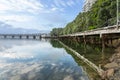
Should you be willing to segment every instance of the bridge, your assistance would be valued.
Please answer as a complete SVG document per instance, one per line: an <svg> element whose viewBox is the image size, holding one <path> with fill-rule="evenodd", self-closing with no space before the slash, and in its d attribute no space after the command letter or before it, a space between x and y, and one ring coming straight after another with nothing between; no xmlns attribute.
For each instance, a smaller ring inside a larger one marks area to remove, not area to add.
<svg viewBox="0 0 120 80"><path fill-rule="evenodd" d="M43 33L37 33L35 34L0 34L0 38L3 39L38 39L51 37L47 34Z"/></svg>

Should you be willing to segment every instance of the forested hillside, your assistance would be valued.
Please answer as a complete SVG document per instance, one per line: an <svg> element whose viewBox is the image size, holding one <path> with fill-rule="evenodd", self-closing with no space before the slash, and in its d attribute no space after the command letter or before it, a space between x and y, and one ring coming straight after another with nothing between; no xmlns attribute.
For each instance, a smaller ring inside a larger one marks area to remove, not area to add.
<svg viewBox="0 0 120 80"><path fill-rule="evenodd" d="M80 12L75 19L76 20L74 20L66 25L66 27L62 29L60 28L56 28L51 31L51 35L60 35L73 33L82 31L89 30L97 28L104 27L109 25L113 25L116 24L116 0L98 0L94 3L96 4L93 4L92 8L87 12Z"/></svg>

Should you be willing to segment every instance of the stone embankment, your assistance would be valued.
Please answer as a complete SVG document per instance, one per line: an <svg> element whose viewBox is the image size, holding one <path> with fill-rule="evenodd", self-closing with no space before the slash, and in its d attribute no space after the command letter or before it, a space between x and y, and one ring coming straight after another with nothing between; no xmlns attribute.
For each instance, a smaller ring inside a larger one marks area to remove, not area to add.
<svg viewBox="0 0 120 80"><path fill-rule="evenodd" d="M117 44L119 45L115 46L116 47L115 52L109 60L109 61L110 62L105 65L104 66L105 70L103 74L103 76L104 80L106 78L108 80L120 80L120 44L119 46L120 42L119 40Z"/></svg>

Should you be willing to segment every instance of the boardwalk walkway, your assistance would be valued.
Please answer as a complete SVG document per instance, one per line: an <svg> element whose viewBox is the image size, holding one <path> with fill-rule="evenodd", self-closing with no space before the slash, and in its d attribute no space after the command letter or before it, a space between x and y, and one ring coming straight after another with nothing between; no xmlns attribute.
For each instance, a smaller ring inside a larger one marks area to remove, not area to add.
<svg viewBox="0 0 120 80"><path fill-rule="evenodd" d="M106 34L116 34L120 33L120 28L117 28L116 29L116 25L112 25L114 26L110 26L96 29L84 31L82 32L73 33L73 34L62 35L59 37L69 37L72 36L70 37L77 36L84 36L97 35L101 35L99 36ZM120 25L118 26L120 27Z"/></svg>

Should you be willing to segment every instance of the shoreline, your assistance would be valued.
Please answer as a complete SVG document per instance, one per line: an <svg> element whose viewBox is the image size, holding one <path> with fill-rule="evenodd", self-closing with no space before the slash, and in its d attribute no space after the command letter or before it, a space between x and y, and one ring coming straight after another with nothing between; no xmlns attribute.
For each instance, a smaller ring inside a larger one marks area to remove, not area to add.
<svg viewBox="0 0 120 80"><path fill-rule="evenodd" d="M113 43L113 45L115 48L115 53L109 58L109 62L105 65L103 66L105 69L104 73L102 75L102 79L115 80L120 80L120 40L116 41Z"/></svg>
<svg viewBox="0 0 120 80"><path fill-rule="evenodd" d="M106 63L98 65L100 69L104 70L99 72L98 73L98 74L101 78L101 80L120 80L120 40L114 40L110 43L112 44L107 44L106 42L106 47L110 47L113 48L111 53L113 54L108 55L106 59L108 60L106 62L104 61ZM71 51L74 53L77 53L73 51Z"/></svg>

